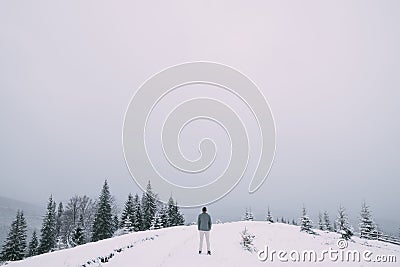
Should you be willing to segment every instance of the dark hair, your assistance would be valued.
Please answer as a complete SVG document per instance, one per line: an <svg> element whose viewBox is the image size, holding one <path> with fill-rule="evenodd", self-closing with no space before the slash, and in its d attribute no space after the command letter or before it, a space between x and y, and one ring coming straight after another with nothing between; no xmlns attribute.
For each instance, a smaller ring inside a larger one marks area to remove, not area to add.
<svg viewBox="0 0 400 267"><path fill-rule="evenodd" d="M204 206L202 209L203 212L206 212L207 210L206 206L205 208Z"/></svg>

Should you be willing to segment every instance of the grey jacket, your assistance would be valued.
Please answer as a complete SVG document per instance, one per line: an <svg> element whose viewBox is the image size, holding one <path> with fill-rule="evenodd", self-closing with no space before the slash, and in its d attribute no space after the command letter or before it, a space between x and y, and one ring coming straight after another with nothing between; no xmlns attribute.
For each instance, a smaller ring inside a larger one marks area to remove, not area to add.
<svg viewBox="0 0 400 267"><path fill-rule="evenodd" d="M202 213L198 215L198 222L197 220L198 230L201 231L210 231L211 229L212 224L210 215L207 213Z"/></svg>

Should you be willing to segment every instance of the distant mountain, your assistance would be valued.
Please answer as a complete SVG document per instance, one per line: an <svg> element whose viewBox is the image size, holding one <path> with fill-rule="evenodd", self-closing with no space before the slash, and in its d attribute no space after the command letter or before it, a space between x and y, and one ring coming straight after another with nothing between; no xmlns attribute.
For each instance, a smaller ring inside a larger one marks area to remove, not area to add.
<svg viewBox="0 0 400 267"><path fill-rule="evenodd" d="M43 214L44 216L45 209L44 207L40 207L29 203L8 198L0 196L0 247L2 246L7 235L12 221L15 219L16 213L18 209L23 210L27 222L28 228L28 241L34 229L40 230L42 219Z"/></svg>

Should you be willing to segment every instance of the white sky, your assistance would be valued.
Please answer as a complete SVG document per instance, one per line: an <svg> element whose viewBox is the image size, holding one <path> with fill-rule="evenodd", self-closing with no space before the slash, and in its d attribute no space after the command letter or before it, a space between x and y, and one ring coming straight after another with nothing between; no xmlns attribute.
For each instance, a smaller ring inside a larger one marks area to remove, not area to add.
<svg viewBox="0 0 400 267"><path fill-rule="evenodd" d="M214 61L232 66L250 77L260 88L268 100L275 118L277 130L277 150L275 162L267 182L255 194L247 195L248 179L244 179L233 192L211 207L215 217L232 218L240 215L246 206L251 206L261 220L268 204L276 216L297 217L304 202L314 217L325 208L333 214L341 202L353 215L357 213L364 199L370 204L376 217L389 227L400 224L400 218L397 212L400 198L399 183L400 85L400 2L396 1L240 1L161 1L157 3L125 1L0 1L0 195L36 203L44 203L51 192L58 200L64 200L76 193L97 196L104 178L108 177L112 191L120 201L124 201L128 192L138 192L138 188L131 180L123 158L121 140L123 115L131 97L140 85L153 74L169 66L193 60ZM198 212L187 210L187 214Z"/></svg>

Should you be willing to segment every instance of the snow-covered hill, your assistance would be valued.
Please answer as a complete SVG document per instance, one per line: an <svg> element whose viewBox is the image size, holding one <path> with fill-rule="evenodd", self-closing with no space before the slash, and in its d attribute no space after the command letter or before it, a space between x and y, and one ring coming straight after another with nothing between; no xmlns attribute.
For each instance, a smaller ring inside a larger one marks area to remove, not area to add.
<svg viewBox="0 0 400 267"><path fill-rule="evenodd" d="M270 224L266 222L257 222L244 221L214 225L211 234L211 240L212 256L198 254L198 234L196 226L182 226L150 231L133 233L69 249L46 254L11 263L7 266L14 267L102 266L110 267L137 266L219 266L286 266L293 263L290 257L296 258L296 252L290 252L296 250L301 254L306 250L314 250L320 258L323 251L331 249L339 251L339 255L350 250L360 252L362 257L365 250L371 251L369 258L373 261L378 255L395 256L397 263L391 263L365 262L361 257L360 262L344 262L340 260L334 262L329 259L327 254L324 261L319 263L301 262L296 262L295 266L328 266L398 266L400 259L400 246L390 244L377 241L366 241L355 237L347 243L348 247L343 249L338 248L339 235L334 233L328 233L317 231L318 235L311 235L298 231L300 227L278 223ZM240 233L245 227L255 235L254 246L258 251L263 250L268 246L269 254L274 250L285 250L293 256L286 255L287 262L278 261L278 254L275 252L273 262L270 257L265 261L259 261L257 252L252 253L243 249L240 244L241 237Z"/></svg>

